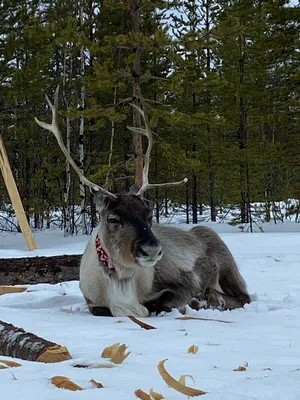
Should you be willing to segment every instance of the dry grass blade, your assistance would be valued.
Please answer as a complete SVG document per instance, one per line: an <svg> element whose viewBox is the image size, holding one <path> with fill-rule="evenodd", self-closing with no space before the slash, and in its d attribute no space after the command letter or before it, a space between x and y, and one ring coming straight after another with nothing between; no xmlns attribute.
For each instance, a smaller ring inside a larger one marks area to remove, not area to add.
<svg viewBox="0 0 300 400"><path fill-rule="evenodd" d="M216 319L208 318L195 317L187 316L181 316L183 317L178 317L175 319L180 320L195 320L210 321L224 323L228 323L228 324L232 323L232 321L228 321Z"/></svg>
<svg viewBox="0 0 300 400"><path fill-rule="evenodd" d="M73 382L68 378L64 376L55 376L51 378L52 385L53 384L57 387L63 389L65 389L73 391L79 391L84 390L84 389L75 383Z"/></svg>
<svg viewBox="0 0 300 400"><path fill-rule="evenodd" d="M101 383L96 381L93 379L90 380L90 381L95 388L102 388L104 387Z"/></svg>
<svg viewBox="0 0 300 400"><path fill-rule="evenodd" d="M126 353L127 347L125 344L120 345L120 343L116 343L113 345L105 348L102 353L101 357L106 358L110 358L113 363L116 364L120 364L130 355L130 351Z"/></svg>
<svg viewBox="0 0 300 400"><path fill-rule="evenodd" d="M188 353L196 354L198 352L199 348L199 346L195 345L193 345L188 348Z"/></svg>
<svg viewBox="0 0 300 400"><path fill-rule="evenodd" d="M201 390L192 388L184 385L182 384L171 376L166 370L164 364L166 360L161 360L163 361L160 361L157 367L160 374L162 378L166 383L168 386L181 393L187 396L192 397L198 396L206 394L206 392Z"/></svg>
<svg viewBox="0 0 300 400"><path fill-rule="evenodd" d="M154 400L160 400L164 399L164 396L162 394L155 392L153 392L155 391L151 388L149 392L149 393Z"/></svg>
<svg viewBox="0 0 300 400"><path fill-rule="evenodd" d="M146 330L157 329L157 328L141 321L136 318L132 316L127 317L133 322L140 326L142 328Z"/></svg>
<svg viewBox="0 0 300 400"><path fill-rule="evenodd" d="M240 366L236 368L235 367L234 371L238 371L243 372L247 370L248 369L244 366Z"/></svg>
<svg viewBox="0 0 300 400"><path fill-rule="evenodd" d="M137 398L138 398L142 400L152 400L150 395L143 391L144 390L139 389L134 392Z"/></svg>
<svg viewBox="0 0 300 400"><path fill-rule="evenodd" d="M16 367L20 367L22 365L14 361L8 360L2 360L1 358L0 363L0 369L5 369L10 367L12 368Z"/></svg>

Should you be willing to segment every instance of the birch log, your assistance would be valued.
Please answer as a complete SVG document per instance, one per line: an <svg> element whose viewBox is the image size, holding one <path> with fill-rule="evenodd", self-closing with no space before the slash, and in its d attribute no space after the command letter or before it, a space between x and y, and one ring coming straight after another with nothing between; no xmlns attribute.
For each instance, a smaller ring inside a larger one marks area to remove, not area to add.
<svg viewBox="0 0 300 400"><path fill-rule="evenodd" d="M53 363L68 360L72 358L67 348L25 331L21 328L18 328L13 325L0 320L0 355L32 361L48 363Z"/></svg>

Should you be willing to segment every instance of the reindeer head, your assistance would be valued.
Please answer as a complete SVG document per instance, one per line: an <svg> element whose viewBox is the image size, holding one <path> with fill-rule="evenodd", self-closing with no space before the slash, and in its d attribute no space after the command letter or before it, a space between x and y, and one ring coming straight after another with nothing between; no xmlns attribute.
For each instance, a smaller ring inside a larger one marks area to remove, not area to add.
<svg viewBox="0 0 300 400"><path fill-rule="evenodd" d="M145 128L129 127L127 128L137 134L145 135L148 140L148 147L144 158L143 179L142 187L140 188L135 185L135 190L129 193L117 195L110 192L88 180L82 173L70 155L63 142L61 133L58 124L58 103L59 85L55 92L53 105L46 94L47 102L52 112L52 123L50 124L35 119L39 126L53 133L62 151L82 182L91 188L95 195L95 200L96 206L100 215L100 223L99 227L100 239L108 254L113 265L116 264L132 268L137 266L146 267L153 267L162 256L162 250L160 244L154 235L151 229L152 211L148 203L143 197L144 192L152 188L179 185L187 182L187 177L179 182L153 184L149 184L148 177L151 151L153 142L152 135L145 109L144 100L140 92L140 98L144 110L134 104L131 104L140 114L144 121Z"/></svg>
<svg viewBox="0 0 300 400"><path fill-rule="evenodd" d="M97 193L95 196L95 203L100 216L99 229L100 239L108 254L113 265L122 265L129 268L138 266L143 267L153 267L162 256L162 251L160 243L155 237L151 229L152 221L152 209L148 202L136 195L131 193L119 195L115 198L110 198Z"/></svg>

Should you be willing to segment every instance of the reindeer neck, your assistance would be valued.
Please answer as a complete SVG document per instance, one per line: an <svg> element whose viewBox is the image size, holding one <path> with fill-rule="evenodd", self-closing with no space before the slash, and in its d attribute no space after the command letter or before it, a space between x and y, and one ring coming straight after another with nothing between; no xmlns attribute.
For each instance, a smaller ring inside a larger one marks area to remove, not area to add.
<svg viewBox="0 0 300 400"><path fill-rule="evenodd" d="M108 253L102 243L98 234L97 233L95 240L95 246L98 256L98 258L103 267L104 270L106 274L113 278L117 280L121 280L128 279L132 278L135 274L135 269L133 268L129 268L118 264L112 263L111 259Z"/></svg>

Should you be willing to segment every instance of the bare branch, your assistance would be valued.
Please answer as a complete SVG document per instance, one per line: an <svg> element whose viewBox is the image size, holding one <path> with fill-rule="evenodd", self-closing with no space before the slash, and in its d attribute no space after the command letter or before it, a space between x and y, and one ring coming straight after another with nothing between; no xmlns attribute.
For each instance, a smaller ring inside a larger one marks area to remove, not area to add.
<svg viewBox="0 0 300 400"><path fill-rule="evenodd" d="M68 151L63 141L61 133L58 124L58 104L59 88L59 84L55 90L54 99L54 105L50 100L46 94L45 96L46 100L51 110L52 114L52 122L51 124L41 121L35 117L34 119L38 125L44 129L49 131L53 133L57 141L59 146L66 158L69 162L82 182L92 189L98 191L107 196L111 198L116 198L116 195L106 190L100 186L92 182L85 177L81 172L79 168L74 161Z"/></svg>

